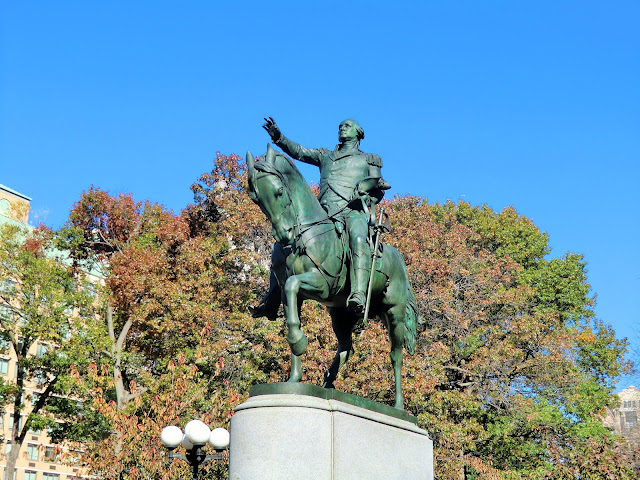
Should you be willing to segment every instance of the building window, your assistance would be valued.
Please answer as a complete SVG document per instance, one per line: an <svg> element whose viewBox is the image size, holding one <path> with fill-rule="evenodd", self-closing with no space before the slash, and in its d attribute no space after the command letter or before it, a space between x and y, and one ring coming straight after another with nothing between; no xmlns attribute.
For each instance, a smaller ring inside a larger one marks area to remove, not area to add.
<svg viewBox="0 0 640 480"><path fill-rule="evenodd" d="M39 454L37 445L33 444L28 444L27 447L27 459L33 461L38 461L39 457Z"/></svg>
<svg viewBox="0 0 640 480"><path fill-rule="evenodd" d="M630 428L634 428L638 426L637 412L633 411L631 412L625 412L624 415L625 424L625 428L629 429Z"/></svg>
<svg viewBox="0 0 640 480"><path fill-rule="evenodd" d="M13 413L10 413L9 418L9 430L12 430L14 427L14 418ZM18 425L18 429L21 429L22 427L22 416L19 417Z"/></svg>
<svg viewBox="0 0 640 480"><path fill-rule="evenodd" d="M14 280L6 279L0 282L0 292L7 293L12 293L15 288L16 284L17 283L13 281Z"/></svg>
<svg viewBox="0 0 640 480"><path fill-rule="evenodd" d="M40 371L36 371L33 375L33 381L41 387L45 385L47 381L47 377L44 373Z"/></svg>
<svg viewBox="0 0 640 480"><path fill-rule="evenodd" d="M5 375L5 376L8 375L9 360L5 359L0 359L0 374Z"/></svg>
<svg viewBox="0 0 640 480"><path fill-rule="evenodd" d="M48 445L45 449L45 453L44 460L51 463L55 463L59 462L59 456L60 458L59 451L59 447L49 446Z"/></svg>
<svg viewBox="0 0 640 480"><path fill-rule="evenodd" d="M24 480L37 480L37 472L28 470L26 470L24 474Z"/></svg>
<svg viewBox="0 0 640 480"><path fill-rule="evenodd" d="M37 429L36 429L31 425L29 428L28 432L33 435L37 435L41 434L41 430ZM35 393L33 395L39 395L41 394ZM36 402L32 400L33 404L34 403Z"/></svg>
<svg viewBox="0 0 640 480"><path fill-rule="evenodd" d="M80 461L81 456L82 452L80 451L74 450L70 450L69 453L68 459L69 463L76 463Z"/></svg>
<svg viewBox="0 0 640 480"><path fill-rule="evenodd" d="M0 411L0 431L1 433L4 429L4 416L5 412L4 411Z"/></svg>
<svg viewBox="0 0 640 480"><path fill-rule="evenodd" d="M37 347L36 356L39 358L41 358L45 356L48 350L48 346L40 343L38 343Z"/></svg>
<svg viewBox="0 0 640 480"><path fill-rule="evenodd" d="M11 440L7 441L5 448L5 454L8 454L11 450L12 446L12 442L10 441Z"/></svg>
<svg viewBox="0 0 640 480"><path fill-rule="evenodd" d="M43 474L42 480L59 480L60 478L60 476L61 475L52 473L46 472Z"/></svg>
<svg viewBox="0 0 640 480"><path fill-rule="evenodd" d="M3 279L5 280L0 281L0 292L9 292L12 287L16 283L8 279Z"/></svg>
<svg viewBox="0 0 640 480"><path fill-rule="evenodd" d="M5 355L9 354L9 351L11 347L11 343L10 343L9 339L8 339L4 337L0 337L0 353ZM0 306L0 311L1 311L2 306L1 308ZM2 315L0 312L0 317Z"/></svg>
<svg viewBox="0 0 640 480"><path fill-rule="evenodd" d="M7 305L0 305L0 318L5 321L11 321L13 318L14 313L12 309L12 308ZM5 289L0 288L0 292L1 291Z"/></svg>

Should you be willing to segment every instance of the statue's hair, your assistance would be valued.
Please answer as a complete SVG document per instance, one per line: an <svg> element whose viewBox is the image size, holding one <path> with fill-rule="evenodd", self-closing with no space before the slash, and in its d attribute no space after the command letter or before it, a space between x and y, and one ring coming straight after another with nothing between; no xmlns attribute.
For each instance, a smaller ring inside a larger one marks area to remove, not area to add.
<svg viewBox="0 0 640 480"><path fill-rule="evenodd" d="M345 121L349 121L353 122L357 134L357 138L359 141L365 138L365 134L363 129L358 122L352 119L347 119L342 122L343 124Z"/></svg>

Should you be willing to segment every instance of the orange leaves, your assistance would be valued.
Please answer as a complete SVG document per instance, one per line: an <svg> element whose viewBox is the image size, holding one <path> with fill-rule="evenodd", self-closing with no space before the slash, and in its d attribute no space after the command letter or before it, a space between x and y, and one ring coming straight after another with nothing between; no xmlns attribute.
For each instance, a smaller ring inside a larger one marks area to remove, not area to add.
<svg viewBox="0 0 640 480"><path fill-rule="evenodd" d="M397 197L385 204L394 230L385 239L399 248L405 257L424 323L419 338L417 359L407 359L407 402L428 429L436 433L438 476L457 476L462 468L470 469L481 478L527 478L525 464L540 457L522 454L528 448L534 451L539 442L544 443L536 429L540 422L547 422L568 436L561 412L543 412L547 402L565 406L579 404L578 411L583 412L590 400L577 394L589 364L592 379L605 378L599 372L616 372L619 346L605 328L577 330L571 324L581 318L587 321L592 316L582 257L569 254L565 259L543 260L548 250L547 239L530 220L520 216L511 207L498 214L487 207L472 207L464 202L433 205L414 197ZM482 446L499 430L492 426L492 420L509 423L521 413L521 431L503 432L504 440L489 449ZM564 446L557 446L558 464L567 453ZM492 455L509 459L507 464L492 463ZM536 466L553 470L553 466L540 462ZM508 439L519 434L532 436L528 437ZM432 380L420 381L420 373ZM594 413L598 410L596 401L591 408ZM465 451L482 453L463 455Z"/></svg>
<svg viewBox="0 0 640 480"><path fill-rule="evenodd" d="M576 384L585 379L589 368L611 372L619 358L605 356L612 331L569 328L569 322L588 316L583 265L578 257L546 262L547 238L532 222L509 208L497 214L488 207L473 207L463 202L432 205L418 197L399 197L385 202L393 230L383 238L404 254L422 319L415 356L405 358L402 371L407 407L435 439L438 478L455 478L465 469L479 479L556 478L556 465L578 461L552 436L559 432L576 441L559 405L567 410L574 404ZM238 156L218 154L211 172L202 175L192 187L195 202L177 216L157 205L135 203L130 196L113 197L92 187L73 209L72 224L82 227L87 245L110 260L109 286L118 326L132 323L125 342L125 380L136 379L128 387L141 395L119 412L111 402L97 401L98 408L113 422L115 435L107 439L92 461L103 478L119 478L118 464L132 463L162 479L158 453L150 448L163 424L181 424L199 415L212 422L226 422L253 384L285 380L290 360L284 322L252 319L246 310L265 289L273 241L265 218L245 193L246 168ZM336 382L338 388L382 402L391 403L393 378L390 366L387 333L375 320L354 336L354 353ZM303 363L305 383L321 384L337 343L326 311L313 302L305 302L300 320L310 342ZM576 357L590 361L588 368L576 364ZM179 468L173 466L169 478L179 478ZM127 448L118 450L118 441L126 441Z"/></svg>
<svg viewBox="0 0 640 480"><path fill-rule="evenodd" d="M596 344L597 342L597 338L596 336L591 329L585 329L578 335L577 340L580 342L592 344Z"/></svg>
<svg viewBox="0 0 640 480"><path fill-rule="evenodd" d="M92 362L88 365L87 372L89 376L89 377L93 379L98 377L98 367L96 363Z"/></svg>
<svg viewBox="0 0 640 480"><path fill-rule="evenodd" d="M99 189L92 186L88 191L82 193L80 200L72 208L69 219L69 225L73 227L80 227L90 250L106 257L121 249L135 233L138 222L140 203L135 202L130 194L120 194L115 197L110 196L108 192Z"/></svg>
<svg viewBox="0 0 640 480"><path fill-rule="evenodd" d="M224 368L224 359L223 357L219 357L218 361L215 364L215 370L217 376Z"/></svg>
<svg viewBox="0 0 640 480"><path fill-rule="evenodd" d="M30 253L34 255L42 255L43 242L37 239L33 238L28 238L24 243L23 248Z"/></svg>

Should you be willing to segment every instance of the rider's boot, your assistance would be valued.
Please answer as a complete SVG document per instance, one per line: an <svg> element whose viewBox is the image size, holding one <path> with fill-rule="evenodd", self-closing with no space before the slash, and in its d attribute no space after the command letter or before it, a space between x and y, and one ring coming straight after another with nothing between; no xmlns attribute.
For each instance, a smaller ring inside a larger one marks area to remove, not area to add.
<svg viewBox="0 0 640 480"><path fill-rule="evenodd" d="M266 317L270 320L274 320L277 319L279 309L281 302L281 290L276 277L272 270L270 273L270 283L269 290L257 306L250 306L249 308L251 315L255 318Z"/></svg>
<svg viewBox="0 0 640 480"><path fill-rule="evenodd" d="M368 287L370 272L370 260L366 252L352 252L352 258L350 275L351 281L351 293L348 298L346 306L348 310L356 314L360 315L364 313L366 306L366 294ZM368 251L368 246L365 241L363 243Z"/></svg>

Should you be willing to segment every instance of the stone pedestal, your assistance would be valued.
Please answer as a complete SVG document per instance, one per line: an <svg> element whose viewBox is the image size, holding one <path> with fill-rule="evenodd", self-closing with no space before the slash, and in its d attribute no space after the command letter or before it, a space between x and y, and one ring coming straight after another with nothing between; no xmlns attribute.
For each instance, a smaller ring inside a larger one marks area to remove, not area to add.
<svg viewBox="0 0 640 480"><path fill-rule="evenodd" d="M432 442L425 431L418 428L414 417L402 411L355 396L306 384L281 384L256 385L251 391L249 399L237 407L231 423L229 480L433 480Z"/></svg>

